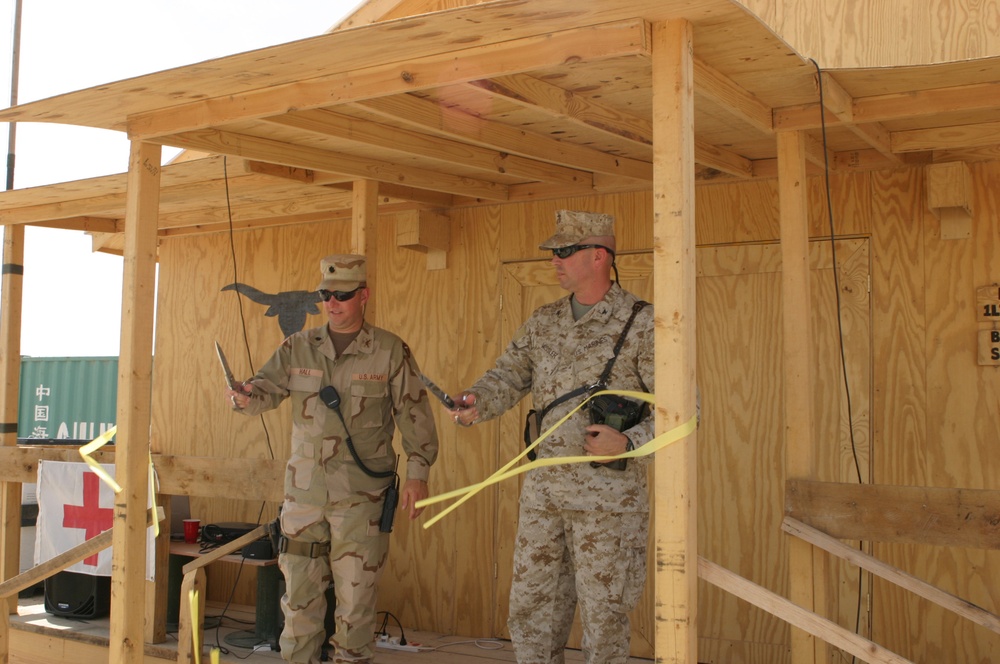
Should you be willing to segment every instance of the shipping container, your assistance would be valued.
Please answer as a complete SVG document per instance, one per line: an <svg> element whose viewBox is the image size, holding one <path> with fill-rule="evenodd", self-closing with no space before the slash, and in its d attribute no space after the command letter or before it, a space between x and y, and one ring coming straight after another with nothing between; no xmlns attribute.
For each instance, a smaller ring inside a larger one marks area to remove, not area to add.
<svg viewBox="0 0 1000 664"><path fill-rule="evenodd" d="M18 439L38 443L45 441L90 441L114 426L116 412L118 357L22 357L19 390Z"/></svg>

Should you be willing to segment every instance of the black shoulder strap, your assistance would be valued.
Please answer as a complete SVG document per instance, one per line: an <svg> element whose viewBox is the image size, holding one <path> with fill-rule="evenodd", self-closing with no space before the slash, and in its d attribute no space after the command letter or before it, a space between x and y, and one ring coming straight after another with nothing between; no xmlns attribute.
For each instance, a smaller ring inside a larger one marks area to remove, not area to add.
<svg viewBox="0 0 1000 664"><path fill-rule="evenodd" d="M613 355L608 361L598 381L592 385L579 387L558 397L540 411L539 417L539 424L548 412L558 405L570 399L597 389L605 389L614 364L623 346L629 330L632 325L637 314L649 303L639 299L633 305L631 314L624 327L614 347Z"/></svg>

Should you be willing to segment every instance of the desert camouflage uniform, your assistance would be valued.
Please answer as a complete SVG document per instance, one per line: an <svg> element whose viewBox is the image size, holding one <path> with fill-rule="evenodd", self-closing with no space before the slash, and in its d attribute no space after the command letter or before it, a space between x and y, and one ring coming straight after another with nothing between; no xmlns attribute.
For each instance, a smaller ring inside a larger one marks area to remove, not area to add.
<svg viewBox="0 0 1000 664"><path fill-rule="evenodd" d="M561 663L577 600L580 604L587 663L625 662L628 656L629 624L627 614L637 603L645 579L648 524L647 459L629 460L625 471L591 467L588 463L550 466L529 471L522 489L508 624L519 664ZM477 395L477 406L483 420L501 415L530 391L539 410L563 394L598 380L632 311L636 298L613 283L606 296L578 321L574 321L569 296L539 308L528 318L492 369L469 389ZM652 306L639 311L615 364L608 384L611 389L654 391L654 339ZM539 458L582 456L589 416L584 408L536 448ZM648 417L625 433L637 448L654 437L654 418ZM542 432L583 401L582 396L554 407L541 423Z"/></svg>
<svg viewBox="0 0 1000 664"><path fill-rule="evenodd" d="M327 384L335 387L341 398L341 410L359 457L372 472L392 470L396 461L391 442L396 425L401 430L408 479L426 480L437 453L437 436L432 413L410 350L397 336L365 323L354 341L337 357L326 325L289 336L252 380L253 390L249 405L241 411L251 416L276 407L290 396L293 420L291 451L285 473L285 497L281 514L281 530L288 539L305 542L331 542L329 558L281 553L278 563L286 579L286 592L281 603L286 622L279 642L285 661L318 663L324 637L325 589L332 577L336 601L335 615L334 662L369 662L373 657L376 587L387 554L388 534L378 532L383 495L392 478L373 478L363 473L349 453L343 425L335 412L320 400L318 394Z"/></svg>

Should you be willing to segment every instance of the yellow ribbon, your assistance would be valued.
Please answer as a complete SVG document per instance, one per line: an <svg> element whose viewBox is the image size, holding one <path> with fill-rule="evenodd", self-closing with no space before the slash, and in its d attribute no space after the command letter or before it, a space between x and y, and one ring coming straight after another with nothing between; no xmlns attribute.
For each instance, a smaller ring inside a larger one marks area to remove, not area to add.
<svg viewBox="0 0 1000 664"><path fill-rule="evenodd" d="M104 469L97 461L90 456L94 452L110 442L116 433L117 427L113 426L95 439L79 448L79 452L84 461L90 466L91 470L101 478L116 494L121 492L122 488Z"/></svg>
<svg viewBox="0 0 1000 664"><path fill-rule="evenodd" d="M117 426L113 426L95 439L79 448L79 453L90 468L100 478L117 494L121 492L122 488L105 470L100 463L93 459L90 455L111 441L117 430ZM150 452L149 457L149 488L154 515L158 515L158 509L156 503L154 472L152 460ZM154 516L153 522L154 536L159 536L159 516Z"/></svg>
<svg viewBox="0 0 1000 664"><path fill-rule="evenodd" d="M655 404L655 395L649 393L617 390L602 390L591 395L544 432L521 452L487 479L475 484L417 501L415 505L418 509L454 498L458 500L424 523L423 528L428 528L480 491L489 486L536 468L574 463L604 462L620 459L635 458L651 454L689 435L695 430L697 423L697 413L684 423L659 435L641 447L617 455L607 456L578 456L537 459L512 470L511 468L592 399L605 394L617 395Z"/></svg>
<svg viewBox="0 0 1000 664"><path fill-rule="evenodd" d="M189 596L192 630L192 641L195 664L200 664L201 658L201 650L198 639L200 622L199 617L198 591L192 588L189 592ZM210 664L219 664L220 659L220 648L214 647L210 652Z"/></svg>

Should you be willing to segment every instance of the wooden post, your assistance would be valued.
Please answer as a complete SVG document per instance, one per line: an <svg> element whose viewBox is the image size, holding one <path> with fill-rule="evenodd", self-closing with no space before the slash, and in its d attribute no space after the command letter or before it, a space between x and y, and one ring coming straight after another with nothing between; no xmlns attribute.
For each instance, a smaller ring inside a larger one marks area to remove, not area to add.
<svg viewBox="0 0 1000 664"><path fill-rule="evenodd" d="M777 135L780 217L783 353L784 407L786 472L789 478L814 478L812 394L813 386L811 365L810 278L808 247L808 201L805 151L806 137L802 132L782 132ZM816 612L813 585L815 574L811 545L793 537L789 544L790 599L797 605L809 611ZM791 634L792 664L816 663L816 638L803 630L793 627Z"/></svg>
<svg viewBox="0 0 1000 664"><path fill-rule="evenodd" d="M131 146L126 197L122 320L118 384L116 462L116 480L124 488L115 498L113 538L111 615L109 649L109 663L118 664L142 662L145 607L146 514L148 497L148 473L154 296L161 148L157 145L133 141Z"/></svg>
<svg viewBox="0 0 1000 664"><path fill-rule="evenodd" d="M17 446L20 363L20 341L24 247L24 227L20 225L7 225L4 232L2 278L0 309L0 370L2 374L0 405L0 435L3 446ZM3 581L17 576L20 570L21 483L4 481L0 498L0 576ZM7 613L17 613L17 595L8 599ZM6 648L0 655L6 658Z"/></svg>
<svg viewBox="0 0 1000 664"><path fill-rule="evenodd" d="M677 20L652 25L652 61L654 162L653 220L656 387L656 426L658 434L685 423L695 412L696 395L695 310L695 251L692 27L687 21ZM697 516L696 437L695 433L655 454L656 487L654 512L655 554L655 650L658 662L680 664L697 663Z"/></svg>
<svg viewBox="0 0 1000 664"><path fill-rule="evenodd" d="M151 582L146 581L146 614L144 632L144 639L146 643L161 643L167 640L166 618L168 599L169 583L168 574L160 572L169 568L169 556L171 513L170 496L159 494L155 503L164 510L164 518L155 543L155 568L157 572L155 579Z"/></svg>
<svg viewBox="0 0 1000 664"><path fill-rule="evenodd" d="M377 276L376 243L378 212L378 181L368 180L355 180L353 184L352 219L352 253L367 256L367 283L372 295L366 306L365 317L367 321L374 324L377 320L376 314L377 297L375 297L375 281Z"/></svg>
<svg viewBox="0 0 1000 664"><path fill-rule="evenodd" d="M20 342L24 241L24 226L7 225L4 231L2 278L0 302L0 370L2 374L0 404L0 434L3 446L17 446L17 432L20 365ZM20 550L21 484L17 482L3 482L0 497L0 573L3 581L17 576L20 570ZM7 598L7 609L0 611L0 664L9 662L9 614L17 613L17 594Z"/></svg>

